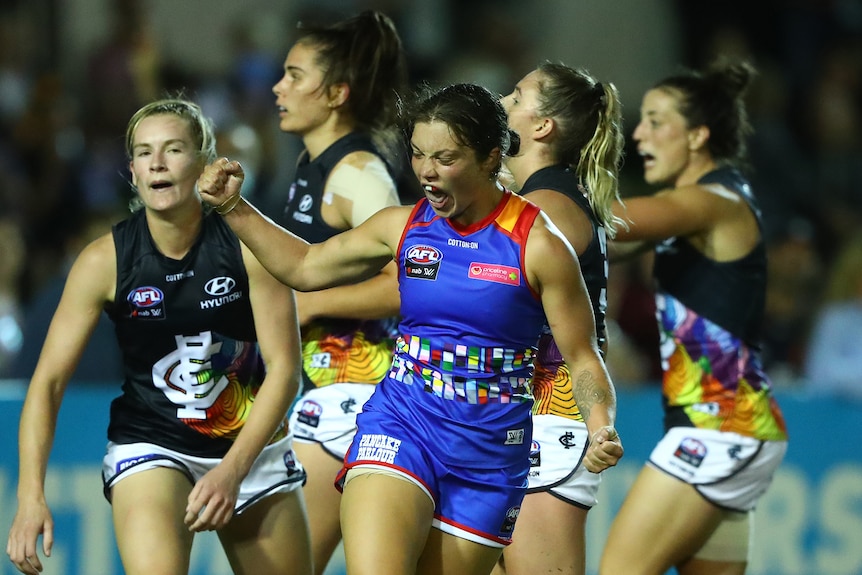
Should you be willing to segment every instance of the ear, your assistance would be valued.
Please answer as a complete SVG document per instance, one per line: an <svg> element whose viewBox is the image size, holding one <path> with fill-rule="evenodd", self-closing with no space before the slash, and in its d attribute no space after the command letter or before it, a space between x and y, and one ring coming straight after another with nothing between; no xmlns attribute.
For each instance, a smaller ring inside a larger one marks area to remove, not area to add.
<svg viewBox="0 0 862 575"><path fill-rule="evenodd" d="M704 125L702 125L689 130L688 134L689 148L692 151L697 151L704 147L710 136L710 131L708 127Z"/></svg>
<svg viewBox="0 0 862 575"><path fill-rule="evenodd" d="M555 123L553 119L547 117L541 119L540 123L535 127L533 135L535 140L540 140L545 138L549 136L553 131L555 127Z"/></svg>
<svg viewBox="0 0 862 575"><path fill-rule="evenodd" d="M486 158L482 163L483 168L489 173L495 170L500 166L502 159L502 155L500 147L494 147Z"/></svg>
<svg viewBox="0 0 862 575"><path fill-rule="evenodd" d="M328 106L331 108L338 108L345 104L349 97L350 88L347 83L340 83L330 86L328 93L329 99Z"/></svg>

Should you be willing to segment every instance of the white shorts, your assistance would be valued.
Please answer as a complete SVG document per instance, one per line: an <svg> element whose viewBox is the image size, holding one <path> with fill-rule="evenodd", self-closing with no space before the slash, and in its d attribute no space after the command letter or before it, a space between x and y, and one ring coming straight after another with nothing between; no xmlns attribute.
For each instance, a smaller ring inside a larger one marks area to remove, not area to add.
<svg viewBox="0 0 862 575"><path fill-rule="evenodd" d="M311 389L305 395L298 399L291 412L289 425L297 442L320 444L323 449L339 460L343 460L350 446L356 431L356 415L362 411L362 407L375 391L377 385L348 383L339 383Z"/></svg>
<svg viewBox="0 0 862 575"><path fill-rule="evenodd" d="M581 464L588 444L588 431L585 423L550 414L533 415L533 438L530 456L529 486L527 493L549 492L561 499L582 508L589 509L597 503L597 494L601 480L601 475L590 472Z"/></svg>
<svg viewBox="0 0 862 575"><path fill-rule="evenodd" d="M206 458L190 456L149 443L118 444L108 441L106 454L103 459L102 474L105 497L111 502L110 490L117 482L135 473L159 467L176 469L184 473L192 484L196 483L201 477L221 462L222 458ZM241 484L234 512L239 515L247 508L264 497L281 492L288 492L301 487L306 480L306 473L299 461L295 458L292 448L292 437L288 435L282 439L265 447L255 461Z"/></svg>
<svg viewBox="0 0 862 575"><path fill-rule="evenodd" d="M763 441L731 432L689 427L676 427L669 430L651 453L648 463L657 468L693 486L706 499L718 507L735 511L744 512L754 509L759 498L767 489L777 468L783 460L787 447L787 441Z"/></svg>

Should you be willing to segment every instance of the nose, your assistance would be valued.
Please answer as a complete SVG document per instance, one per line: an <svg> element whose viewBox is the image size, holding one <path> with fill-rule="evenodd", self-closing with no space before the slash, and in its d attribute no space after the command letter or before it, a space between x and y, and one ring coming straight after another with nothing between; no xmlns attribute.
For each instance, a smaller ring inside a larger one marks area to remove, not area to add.
<svg viewBox="0 0 862 575"><path fill-rule="evenodd" d="M644 121L640 121L636 126L632 134L632 139L637 142L642 140L643 138L644 125Z"/></svg>
<svg viewBox="0 0 862 575"><path fill-rule="evenodd" d="M286 76L281 76L283 77L279 79L279 81L274 84L272 88L272 92L277 96L281 96L280 95L282 91L281 86L284 81L285 77Z"/></svg>
<svg viewBox="0 0 862 575"><path fill-rule="evenodd" d="M419 179L427 181L433 180L436 176L436 171L434 167L434 163L431 158L425 157L420 158L414 158L413 163L414 171Z"/></svg>
<svg viewBox="0 0 862 575"><path fill-rule="evenodd" d="M165 157L162 152L155 152L151 155L149 170L155 172L162 171L166 168Z"/></svg>

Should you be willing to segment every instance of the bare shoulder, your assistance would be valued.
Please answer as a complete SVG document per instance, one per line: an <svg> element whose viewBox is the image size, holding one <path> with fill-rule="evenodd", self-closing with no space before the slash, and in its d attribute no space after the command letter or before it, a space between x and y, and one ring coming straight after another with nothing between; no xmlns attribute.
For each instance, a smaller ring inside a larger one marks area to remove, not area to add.
<svg viewBox="0 0 862 575"><path fill-rule="evenodd" d="M70 273L67 283L83 290L91 291L93 295L108 301L112 301L117 277L117 256L113 236L110 232L99 237L88 244L77 257Z"/></svg>

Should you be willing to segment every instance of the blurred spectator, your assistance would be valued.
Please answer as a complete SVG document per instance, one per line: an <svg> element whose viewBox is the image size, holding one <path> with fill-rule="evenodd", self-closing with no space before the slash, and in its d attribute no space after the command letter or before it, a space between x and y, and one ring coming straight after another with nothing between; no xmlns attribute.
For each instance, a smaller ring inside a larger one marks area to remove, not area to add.
<svg viewBox="0 0 862 575"><path fill-rule="evenodd" d="M0 378L4 377L10 365L15 359L22 347L22 333L21 322L23 318L22 302L20 296L21 289L20 285L23 267L26 261L26 249L23 234L19 225L8 218L1 218L0 223L0 291Z"/></svg>
<svg viewBox="0 0 862 575"><path fill-rule="evenodd" d="M654 296L652 289L652 271L653 253L648 253L625 261L614 262L610 269L608 284L608 303L606 320L608 332L608 350L607 359L608 369L615 383L621 387L647 385L660 386L662 378Z"/></svg>
<svg viewBox="0 0 862 575"><path fill-rule="evenodd" d="M65 255L62 266L36 293L24 310L20 351L4 375L16 379L29 379L33 373L50 323L63 291L67 275L77 255L90 242L102 235L110 232L111 225L126 215L120 212L90 212L78 231L64 242ZM74 381L121 383L123 378L122 361L112 322L103 313L72 376ZM4 252L0 250L0 261Z"/></svg>
<svg viewBox="0 0 862 575"><path fill-rule="evenodd" d="M849 241L840 253L830 271L824 305L817 315L805 361L804 373L807 390L817 393L827 393L862 401L862 235L857 231L853 239Z"/></svg>
<svg viewBox="0 0 862 575"><path fill-rule="evenodd" d="M784 223L782 231L768 243L768 274L764 323L762 337L764 367L778 387L793 385L801 374L807 339L816 305L811 305L821 297L820 289L824 265L816 249L813 226L808 220L797 218Z"/></svg>

